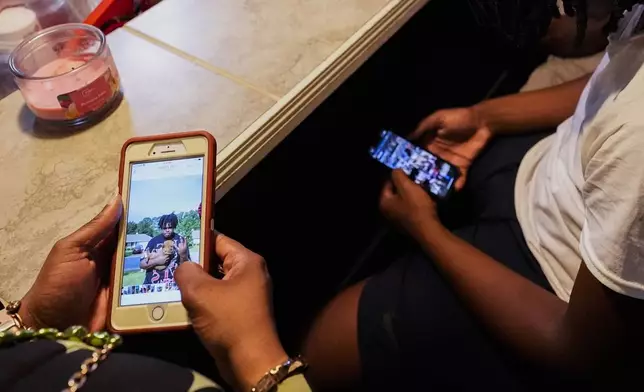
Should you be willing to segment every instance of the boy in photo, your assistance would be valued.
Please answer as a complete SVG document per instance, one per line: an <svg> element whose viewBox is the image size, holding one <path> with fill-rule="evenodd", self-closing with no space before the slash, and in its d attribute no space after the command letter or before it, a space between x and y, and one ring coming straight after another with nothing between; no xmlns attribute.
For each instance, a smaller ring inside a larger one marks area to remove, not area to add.
<svg viewBox="0 0 644 392"><path fill-rule="evenodd" d="M152 238L148 243L140 262L140 268L146 270L144 284L150 284L166 282L170 282L174 280L174 272L179 265L184 262L190 260L190 256L186 239L174 231L178 224L178 217L173 213L162 216L159 220L159 227L162 231L162 233Z"/></svg>

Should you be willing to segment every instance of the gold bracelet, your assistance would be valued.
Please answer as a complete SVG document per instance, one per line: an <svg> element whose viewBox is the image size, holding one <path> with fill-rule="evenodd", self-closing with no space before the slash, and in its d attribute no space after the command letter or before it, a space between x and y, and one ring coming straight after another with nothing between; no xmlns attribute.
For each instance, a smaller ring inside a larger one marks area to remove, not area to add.
<svg viewBox="0 0 644 392"><path fill-rule="evenodd" d="M19 329L26 329L23 321L21 317L18 312L21 306L21 302L22 301L19 300L15 301L11 301L7 304L6 309L7 314L14 319L14 321L16 325Z"/></svg>
<svg viewBox="0 0 644 392"><path fill-rule="evenodd" d="M269 370L251 390L251 392L270 392L274 391L278 385L286 379L294 375L302 372L306 369L308 365L300 355L294 358L295 359L290 358L285 362Z"/></svg>
<svg viewBox="0 0 644 392"><path fill-rule="evenodd" d="M79 370L74 373L68 380L67 387L63 392L77 392L85 383L89 375L96 370L101 363L105 360L115 347L121 344L122 338L118 335L112 335L107 332L95 332L91 333L82 326L74 326L68 328L62 332L52 328L43 328L38 330L28 329L24 329L14 332L0 332L0 347L13 345L34 340L67 340L81 342L95 348L90 357L86 358L82 363Z"/></svg>

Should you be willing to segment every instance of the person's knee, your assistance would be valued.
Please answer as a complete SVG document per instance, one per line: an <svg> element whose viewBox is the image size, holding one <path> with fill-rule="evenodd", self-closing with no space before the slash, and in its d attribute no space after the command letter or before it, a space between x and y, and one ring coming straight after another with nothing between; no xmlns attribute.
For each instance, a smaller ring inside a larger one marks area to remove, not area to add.
<svg viewBox="0 0 644 392"><path fill-rule="evenodd" d="M351 388L360 382L361 374L360 358L358 346L358 306L365 282L360 282L337 295L319 314L312 325L303 344L303 353L309 362L310 366L306 377L316 390L340 390L344 388Z"/></svg>

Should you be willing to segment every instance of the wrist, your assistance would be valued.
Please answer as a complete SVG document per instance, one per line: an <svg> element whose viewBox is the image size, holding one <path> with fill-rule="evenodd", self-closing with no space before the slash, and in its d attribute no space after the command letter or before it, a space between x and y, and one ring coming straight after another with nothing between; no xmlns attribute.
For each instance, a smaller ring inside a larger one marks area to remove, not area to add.
<svg viewBox="0 0 644 392"><path fill-rule="evenodd" d="M40 323L37 317L35 317L31 308L31 302L27 294L21 301L20 307L17 313L20 317L23 323L25 328L29 328L34 329L44 328L45 326Z"/></svg>
<svg viewBox="0 0 644 392"><path fill-rule="evenodd" d="M243 391L248 391L262 378L267 371L287 360L288 356L284 350L276 334L272 333L264 337L254 339L246 340L230 350L228 356L231 366L239 387Z"/></svg>
<svg viewBox="0 0 644 392"><path fill-rule="evenodd" d="M496 134L496 130L492 126L489 116L489 111L488 109L489 101L484 101L470 107L470 111L471 110L477 124L478 129L484 128L488 128L493 136Z"/></svg>

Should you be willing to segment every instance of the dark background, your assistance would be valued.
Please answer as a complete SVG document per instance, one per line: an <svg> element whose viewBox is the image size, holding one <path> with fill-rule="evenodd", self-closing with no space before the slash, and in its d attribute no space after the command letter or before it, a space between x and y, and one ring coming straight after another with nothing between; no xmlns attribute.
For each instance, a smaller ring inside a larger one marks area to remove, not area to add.
<svg viewBox="0 0 644 392"><path fill-rule="evenodd" d="M387 226L380 216L377 206L380 189L388 173L369 157L368 150L378 139L380 130L389 129L402 135L412 132L422 119L437 109L475 104L490 94L497 95L516 91L526 79L538 56L535 50L520 51L501 40L494 32L478 27L467 1L433 0L405 26L231 191L216 205L216 228L241 242L266 258L275 285L275 307L284 341L294 344L296 332L314 312L334 295L343 283L356 280L385 266L396 252L385 239L377 251L373 251Z"/></svg>

